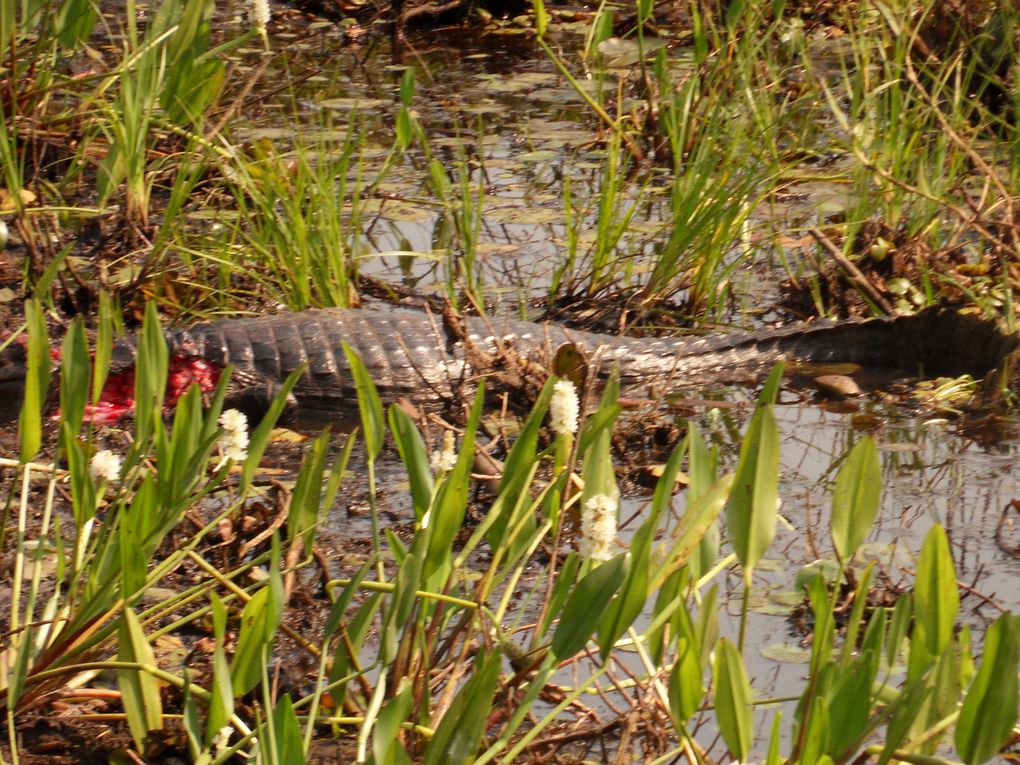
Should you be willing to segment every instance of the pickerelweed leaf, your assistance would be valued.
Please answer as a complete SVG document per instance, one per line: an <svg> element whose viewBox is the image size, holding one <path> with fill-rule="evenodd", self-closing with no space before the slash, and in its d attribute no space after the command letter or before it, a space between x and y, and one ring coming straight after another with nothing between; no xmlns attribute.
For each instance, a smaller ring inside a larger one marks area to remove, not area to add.
<svg viewBox="0 0 1020 765"><path fill-rule="evenodd" d="M870 531L881 504L881 464L874 440L866 435L855 444L837 477L832 500L831 532L835 549L844 562L852 557Z"/></svg>
<svg viewBox="0 0 1020 765"><path fill-rule="evenodd" d="M967 765L978 765L993 758L1009 738L1018 717L1018 659L1020 655L1020 631L1017 617L1011 614L1002 614L985 633L981 664L963 702L955 733L955 746L960 756Z"/></svg>
<svg viewBox="0 0 1020 765"><path fill-rule="evenodd" d="M749 584L752 570L771 543L775 532L778 504L778 480L780 448L778 427L770 404L759 404L742 441L739 460L727 508L727 528L733 549L744 569L745 583Z"/></svg>
<svg viewBox="0 0 1020 765"><path fill-rule="evenodd" d="M734 644L724 638L717 644L714 678L714 698L716 717L721 735L731 756L740 761L746 761L753 742L751 694L751 690L741 654Z"/></svg>
<svg viewBox="0 0 1020 765"><path fill-rule="evenodd" d="M159 684L155 677L147 672L136 669L120 669L117 673L122 701L134 742L140 751L144 751L149 732L162 730L162 708ZM156 662L152 647L146 638L136 614L129 608L125 608L121 620L118 657L120 661L155 667Z"/></svg>
<svg viewBox="0 0 1020 765"><path fill-rule="evenodd" d="M551 649L556 658L563 660L571 657L584 647L593 633L607 606L625 579L629 566L630 553L625 553L617 556L589 571L577 585L565 604L553 638Z"/></svg>

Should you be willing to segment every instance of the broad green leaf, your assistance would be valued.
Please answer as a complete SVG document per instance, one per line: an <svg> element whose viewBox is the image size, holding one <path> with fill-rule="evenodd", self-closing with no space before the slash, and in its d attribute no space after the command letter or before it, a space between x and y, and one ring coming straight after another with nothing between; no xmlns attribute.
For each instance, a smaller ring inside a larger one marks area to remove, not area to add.
<svg viewBox="0 0 1020 765"><path fill-rule="evenodd" d="M304 373L306 367L302 366L289 374L287 378L277 389L273 401L257 427L251 432L248 451L248 457L245 461L242 473L242 483L243 487L249 487L269 441L270 436L280 416L288 402L288 398L293 387ZM349 442L356 438L357 431L355 428L348 437Z"/></svg>
<svg viewBox="0 0 1020 765"><path fill-rule="evenodd" d="M590 450L595 439L607 432L611 433L613 425L621 412L621 408L618 402L619 394L619 374L618 369L614 369L605 383L598 407L594 413L586 417L585 421L578 439L578 453L585 454Z"/></svg>
<svg viewBox="0 0 1020 765"><path fill-rule="evenodd" d="M556 582L553 588L552 595L547 602L542 621L536 631L535 641L541 640L547 632L552 621L559 613L566 599L573 589L577 572L580 566L581 558L575 551L571 550L560 564L558 568Z"/></svg>
<svg viewBox="0 0 1020 765"><path fill-rule="evenodd" d="M232 690L235 696L242 696L256 686L260 680L264 663L270 654L276 631L282 615L281 593L277 579L279 575L279 561L270 563L270 582L253 594L242 610L237 645L231 669ZM278 549L278 537L274 537L274 554Z"/></svg>
<svg viewBox="0 0 1020 765"><path fill-rule="evenodd" d="M493 550L502 548L507 530L516 527L522 513L526 512L531 503L525 501L537 458L536 450L537 440L546 414L553 389L553 380L546 382L507 457L497 493L499 499L493 509L501 511L493 519L486 533L486 539ZM512 557L515 550L510 552Z"/></svg>
<svg viewBox="0 0 1020 765"><path fill-rule="evenodd" d="M260 739L267 742L271 741L275 750L275 759L270 760L280 764L289 763L302 763L306 761L303 746L303 739L297 716L289 693L284 693L273 709L271 721L274 733L272 737L264 736Z"/></svg>
<svg viewBox="0 0 1020 765"><path fill-rule="evenodd" d="M411 106L416 87L415 71L413 67L407 67L402 75L399 90L400 99L403 106L407 107Z"/></svg>
<svg viewBox="0 0 1020 765"><path fill-rule="evenodd" d="M830 727L828 749L829 753L836 757L857 747L868 728L872 705L871 690L877 675L878 665L874 651L868 650L863 652L846 666L831 665L836 676L833 690L829 698L828 710Z"/></svg>
<svg viewBox="0 0 1020 765"><path fill-rule="evenodd" d="M858 649L858 636L863 620L865 607L873 576L876 561L871 561L859 576L850 615L847 621L843 642L843 649L840 663L844 665L848 664L852 656Z"/></svg>
<svg viewBox="0 0 1020 765"><path fill-rule="evenodd" d="M887 635L885 648L886 656L886 666L890 668L895 664L910 626L913 616L913 598L909 592L898 598L894 605Z"/></svg>
<svg viewBox="0 0 1020 765"><path fill-rule="evenodd" d="M765 760L765 765L782 765L783 759L780 753L780 746L782 735L782 710L777 710L774 716L770 732L768 751Z"/></svg>
<svg viewBox="0 0 1020 765"><path fill-rule="evenodd" d="M132 669L120 669L117 673L122 700L132 737L139 751L145 751L145 743L150 732L162 730L162 709L159 684L155 677L148 672ZM124 608L119 633L118 660L125 662L132 662L153 667L157 666L152 648L145 636L138 618L131 608Z"/></svg>
<svg viewBox="0 0 1020 765"><path fill-rule="evenodd" d="M427 550L428 533L419 533L415 538L410 549L404 557L396 577L393 581L394 587L391 599L391 605L387 612L383 628L380 658L383 663L391 661L397 652L399 631L409 620L418 601L418 592L423 586L423 568Z"/></svg>
<svg viewBox="0 0 1020 765"><path fill-rule="evenodd" d="M135 407L136 443L143 446L153 430L157 420L161 420L168 370L168 351L165 338L160 323L155 301L151 301L146 304L145 316L142 331L138 337L137 360L135 370Z"/></svg>
<svg viewBox="0 0 1020 765"><path fill-rule="evenodd" d="M775 363L764 383L758 398L758 402L760 406L774 405L777 399L779 390L785 370L785 365L783 361Z"/></svg>
<svg viewBox="0 0 1020 765"><path fill-rule="evenodd" d="M610 603L600 623L598 630L598 641L603 662L607 661L616 642L633 623L643 610L649 593L648 589L651 544L658 525L650 522L645 522L635 535L631 545L631 559L626 578L617 595Z"/></svg>
<svg viewBox="0 0 1020 765"><path fill-rule="evenodd" d="M706 689L704 685L698 647L690 644L686 638L680 638L677 643L677 658L669 678L668 695L671 713L678 724L684 724L696 713L704 699Z"/></svg>
<svg viewBox="0 0 1020 765"><path fill-rule="evenodd" d="M439 724L425 752L424 765L458 765L472 761L477 751L492 709L492 701L499 679L502 653L480 651L474 662L475 672L468 682L460 689Z"/></svg>
<svg viewBox="0 0 1020 765"><path fill-rule="evenodd" d="M397 738L402 724L410 715L413 699L413 685L409 677L402 677L399 682L397 691L382 708L378 716L373 733L373 755L375 765L393 765L398 762L405 762L408 758Z"/></svg>
<svg viewBox="0 0 1020 765"><path fill-rule="evenodd" d="M690 421L687 440L689 447L689 471L688 502L692 502L703 495L716 480L716 456L708 447L695 423ZM696 548L692 551L688 563L690 567L692 579L696 582L709 571L717 560L720 544L719 523L713 522L708 528Z"/></svg>
<svg viewBox="0 0 1020 765"><path fill-rule="evenodd" d="M821 576L816 576L810 580L807 593L811 604L814 621L812 633L811 648L810 675L817 676L821 671L823 666L831 660L835 629L833 610L833 605L830 599L828 587Z"/></svg>
<svg viewBox="0 0 1020 765"><path fill-rule="evenodd" d="M291 498L287 521L287 536L289 540L303 539L304 555L310 554L315 532L323 505L323 479L326 458L330 445L330 431L328 427L320 433L306 453L301 465ZM329 472L334 475L336 466Z"/></svg>
<svg viewBox="0 0 1020 765"><path fill-rule="evenodd" d="M345 341L341 341L344 352L347 358L355 385L367 456L371 461L377 457L382 446L384 434L384 414L378 391L367 369L359 356Z"/></svg>
<svg viewBox="0 0 1020 765"><path fill-rule="evenodd" d="M686 569L680 568L668 577L658 589L655 602L651 614L653 621L658 621L658 617L667 609L671 609L671 616L657 627L645 632L645 639L649 648L653 664L657 666L662 665L667 647L667 634L674 637L677 633L677 622L679 618L679 612L686 608L686 601L687 573Z"/></svg>
<svg viewBox="0 0 1020 765"><path fill-rule="evenodd" d="M777 515L779 458L780 454L779 433L771 406L765 403L756 409L742 443L738 465L727 509L727 529L733 549L743 566L745 583L749 586L752 570L773 540Z"/></svg>
<svg viewBox="0 0 1020 765"><path fill-rule="evenodd" d="M429 529L427 550L423 565L423 579L428 579L437 571L449 564L453 543L462 528L466 512L471 484L471 473L475 456L475 437L484 407L484 383L480 383L476 391L471 411L464 429L464 434L456 463L437 490L431 516L428 520Z"/></svg>
<svg viewBox="0 0 1020 765"><path fill-rule="evenodd" d="M360 669L358 655L360 650L380 608L382 597L381 593L375 593L367 598L345 628L346 638L338 641L329 678L331 684L336 683ZM343 706L347 683L343 682L329 692L338 708Z"/></svg>
<svg viewBox="0 0 1020 765"><path fill-rule="evenodd" d="M922 676L919 680L908 682L906 686L888 706L893 715L886 729L884 746L878 761L880 765L886 765L891 759L896 750L902 745L915 722L931 690L930 677Z"/></svg>
<svg viewBox="0 0 1020 765"><path fill-rule="evenodd" d="M375 568L376 562L375 556L369 556L351 579L349 584L344 587L340 596L332 606L323 631L325 639L331 638L339 627L346 614L353 598L359 591L361 583L371 571Z"/></svg>
<svg viewBox="0 0 1020 765"><path fill-rule="evenodd" d="M433 490L433 479L429 458L424 441L416 425L402 407L395 404L389 407L388 412L389 425L402 461L407 472L416 521L420 522L431 502Z"/></svg>
<svg viewBox="0 0 1020 765"><path fill-rule="evenodd" d="M28 331L27 362L23 394L23 401L18 423L18 429L20 444L20 460L24 463L31 461L39 451L42 441L42 418L48 390L50 362L49 343L44 315L38 300L34 299L25 303L25 318Z"/></svg>
<svg viewBox="0 0 1020 765"><path fill-rule="evenodd" d="M912 680L920 675L950 643L959 606L959 595L954 566L946 533L942 525L934 525L927 535L918 560L914 594L914 632L912 636L908 675Z"/></svg>
<svg viewBox="0 0 1020 765"><path fill-rule="evenodd" d="M752 717L752 696L749 682L740 652L728 639L722 638L717 645L714 681L715 712L720 733L731 756L740 761L746 761L753 742Z"/></svg>
<svg viewBox="0 0 1020 765"><path fill-rule="evenodd" d="M584 647L594 631L605 609L625 579L629 565L630 553L617 556L590 571L577 585L565 604L553 637L551 649L556 658L563 660L570 658Z"/></svg>
<svg viewBox="0 0 1020 765"><path fill-rule="evenodd" d="M1010 737L1018 716L1018 658L1020 654L1020 633L1017 617L1011 614L1002 614L985 633L981 664L963 702L955 733L955 745L959 755L967 765L977 765L993 758Z"/></svg>
<svg viewBox="0 0 1020 765"><path fill-rule="evenodd" d="M227 724L234 709L234 699L229 666L224 647L227 616L226 608L216 593L211 592L210 599L213 627L214 645L212 663L213 676L212 680L211 697L208 704L208 715L204 743L208 746L223 727Z"/></svg>
<svg viewBox="0 0 1020 765"><path fill-rule="evenodd" d="M948 647L939 654L931 674L931 689L910 731L911 738L928 733L932 726L947 718L956 711L962 694L962 687L958 657L954 640ZM942 736L928 734L927 739L920 748L921 753L932 756L937 752Z"/></svg>
<svg viewBox="0 0 1020 765"><path fill-rule="evenodd" d="M108 374L111 361L115 318L109 295L105 291L100 293L99 312L95 338L92 365L92 377L90 393L91 403L97 403L101 396Z"/></svg>
<svg viewBox="0 0 1020 765"><path fill-rule="evenodd" d="M122 593L124 597L130 597L141 591L144 587L148 571L149 553L146 544L152 520L158 516L158 504L156 498L156 479L154 474L148 473L140 484L130 505L122 508L119 517L119 544L116 548L119 552L119 569L122 585Z"/></svg>
<svg viewBox="0 0 1020 765"><path fill-rule="evenodd" d="M656 591L663 581L687 561L691 553L701 542L722 511L730 494L735 477L731 474L722 477L707 491L688 507L676 531L676 540L669 548L665 559L655 570L650 586L650 591Z"/></svg>
<svg viewBox="0 0 1020 765"><path fill-rule="evenodd" d="M819 763L828 746L830 727L830 718L827 700L820 693L812 698L804 731L801 740L802 747L798 760L804 763ZM826 669L836 669L831 663Z"/></svg>
<svg viewBox="0 0 1020 765"><path fill-rule="evenodd" d="M835 548L842 561L848 561L870 532L881 503L881 465L877 448L873 439L866 435L855 444L837 477L832 502L831 531Z"/></svg>
<svg viewBox="0 0 1020 765"><path fill-rule="evenodd" d="M88 396L91 367L87 340L82 319L77 317L64 339L61 354L61 369L60 398L61 420L67 427L71 433L77 434L81 427Z"/></svg>

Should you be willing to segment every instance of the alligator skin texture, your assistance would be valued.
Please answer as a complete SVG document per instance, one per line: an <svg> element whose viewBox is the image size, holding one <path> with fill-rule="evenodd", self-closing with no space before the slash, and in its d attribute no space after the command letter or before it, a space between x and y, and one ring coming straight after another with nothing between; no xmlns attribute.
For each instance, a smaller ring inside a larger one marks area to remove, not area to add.
<svg viewBox="0 0 1020 765"><path fill-rule="evenodd" d="M816 363L850 363L922 376L985 374L1018 346L1018 337L1001 332L993 322L949 310L931 309L913 316L846 322L821 321L778 328L694 338L655 338L605 335L567 329L562 326L472 317L465 320L464 329L470 343L499 362L507 350L519 357L548 366L557 346L570 342L578 346L601 376L618 366L624 388L644 394L719 384L746 384L761 379L777 361ZM235 387L282 380L301 365L308 365L293 394L302 408L325 412L348 408L356 395L341 341L345 341L360 356L385 399L403 397L422 403L448 398L491 371L476 353L465 353L463 342L443 329L441 317L416 312L326 309L271 316L223 320L167 333L171 354L202 359L219 367L233 365ZM130 341L118 347L114 362L130 365L134 350Z"/></svg>
<svg viewBox="0 0 1020 765"><path fill-rule="evenodd" d="M498 319L466 318L462 334L445 331L441 317L410 311L325 309L261 317L227 319L165 333L172 358L196 360L220 369L233 365L232 389L261 391L267 396L295 369L306 367L292 394L302 415L319 416L350 411L356 393L341 342L345 340L362 359L384 399L428 403L456 396L512 356L548 367L557 347L568 342L578 346L601 377L618 367L624 389L642 396L715 385L752 383L762 378L777 361L814 364L849 363L922 377L968 374L984 376L1020 345L1019 337L1002 332L994 322L946 309L929 309L913 316L845 322L820 321L752 332L681 338L658 338L602 335L552 325ZM16 343L0 355L0 389L7 418L17 415L18 386L23 384L24 348ZM115 344L111 373L132 368L135 355L134 338L128 337ZM478 351L466 354L464 339Z"/></svg>

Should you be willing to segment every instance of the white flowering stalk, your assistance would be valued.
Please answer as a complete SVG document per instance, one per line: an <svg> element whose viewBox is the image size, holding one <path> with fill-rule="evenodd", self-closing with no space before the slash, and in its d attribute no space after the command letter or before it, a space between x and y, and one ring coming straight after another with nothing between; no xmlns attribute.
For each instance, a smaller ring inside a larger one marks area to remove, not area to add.
<svg viewBox="0 0 1020 765"><path fill-rule="evenodd" d="M585 502L581 517L581 526L582 538L579 548L580 555L594 561L605 561L612 557L611 547L616 538L617 528L618 504L617 500L605 494L600 493L592 496Z"/></svg>
<svg viewBox="0 0 1020 765"><path fill-rule="evenodd" d="M219 447L223 455L224 460L244 461L248 455L247 449L249 445L248 425L247 418L243 413L235 409L230 409L223 412L218 420L223 431L218 441Z"/></svg>
<svg viewBox="0 0 1020 765"><path fill-rule="evenodd" d="M99 481L112 482L118 480L122 464L121 457L115 453L109 450L100 450L94 454L90 462L89 469L90 474L94 480Z"/></svg>
<svg viewBox="0 0 1020 765"><path fill-rule="evenodd" d="M271 19L271 11L268 0L252 0L252 19L260 35L265 37L266 33L266 29Z"/></svg>
<svg viewBox="0 0 1020 765"><path fill-rule="evenodd" d="M443 442L443 446L441 450L434 450L431 455L430 466L435 476L449 471L456 465L457 457L455 446L455 439L452 431L448 430L444 432Z"/></svg>
<svg viewBox="0 0 1020 765"><path fill-rule="evenodd" d="M570 380L560 379L555 383L550 403L550 424L554 432L558 435L572 435L577 433L580 409L578 396L575 386Z"/></svg>

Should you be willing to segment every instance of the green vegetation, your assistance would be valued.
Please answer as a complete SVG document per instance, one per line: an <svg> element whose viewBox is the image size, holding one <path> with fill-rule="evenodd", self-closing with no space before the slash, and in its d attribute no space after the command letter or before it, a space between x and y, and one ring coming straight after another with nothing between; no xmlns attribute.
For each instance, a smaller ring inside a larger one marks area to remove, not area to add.
<svg viewBox="0 0 1020 765"><path fill-rule="evenodd" d="M179 749L196 762L301 763L324 738L341 738L353 763L519 763L572 734L592 703L614 710L613 744L653 761L807 763L988 761L1017 736L1020 624L1006 612L980 633L960 612L960 591L945 529L935 523L919 551L912 586L890 604L869 603L877 572L861 553L881 503L881 461L874 440L862 435L833 461L830 537L835 573L808 566L797 579L810 611L810 655L796 696L763 699L747 669L749 596L778 521L780 431L773 413L781 369L764 386L743 434L724 444L689 422L629 536L616 538L620 496L612 459L613 433L622 411L615 381L578 423L565 387L552 378L519 424L493 492L473 500L472 474L485 399L478 388L455 450L431 457L420 425L400 406L385 408L356 357L359 427L336 452L326 432L310 442L292 483L271 485L260 465L286 393L252 433L224 405L227 375L206 401L192 388L167 421L161 408L169 363L160 321L278 305L293 309L358 303L367 287L396 292L371 270L378 236L401 237L386 209L395 177L415 175L417 191L400 199L436 212L428 253L400 241L401 265L436 264L436 289L457 308L497 309L485 269L492 161L465 137L440 142L420 114L428 95L412 67L394 75L385 131L359 106L342 126L324 111L287 113L275 139L233 124L247 93L280 53L264 24L215 34L210 0L167 0L142 25L134 2L95 46L94 27L111 24L91 2L0 2L0 209L18 252L29 362L16 459L6 459L0 547L11 559L10 620L0 642L0 702L8 732L2 760L18 763L19 724L30 714L108 694L139 758L153 757L179 733ZM668 25L649 0L636 2L630 30L613 29L620 11L602 5L579 34L555 8L536 0L530 33L564 85L581 98L574 114L595 145L564 159L597 163L589 194L568 165L552 185L558 255L539 285L517 285L515 310L534 304L599 325L717 323L758 299L750 274L789 279L788 308L826 313L915 308L947 299L1013 320L1020 170L1015 3L974 3L950 25L939 2L859 2L811 30L791 2L689 3L689 25ZM355 482L366 496L372 537L348 576L324 582L320 614L302 618L293 593L317 571L316 539L341 487ZM87 420L107 378L114 327L142 316L133 426L119 442ZM380 461L398 453L414 513L414 534L404 539L380 522ZM59 423L45 420L52 371L46 319L71 313L59 367ZM736 635L719 623L719 574L733 569L743 597ZM825 198L788 211L784 196L821 183L847 200L831 211ZM261 535L230 546L229 530L269 507L277 513ZM182 635L200 662L166 654ZM281 680L291 663L310 668L298 683ZM296 82L284 82L287 105L298 101Z"/></svg>

